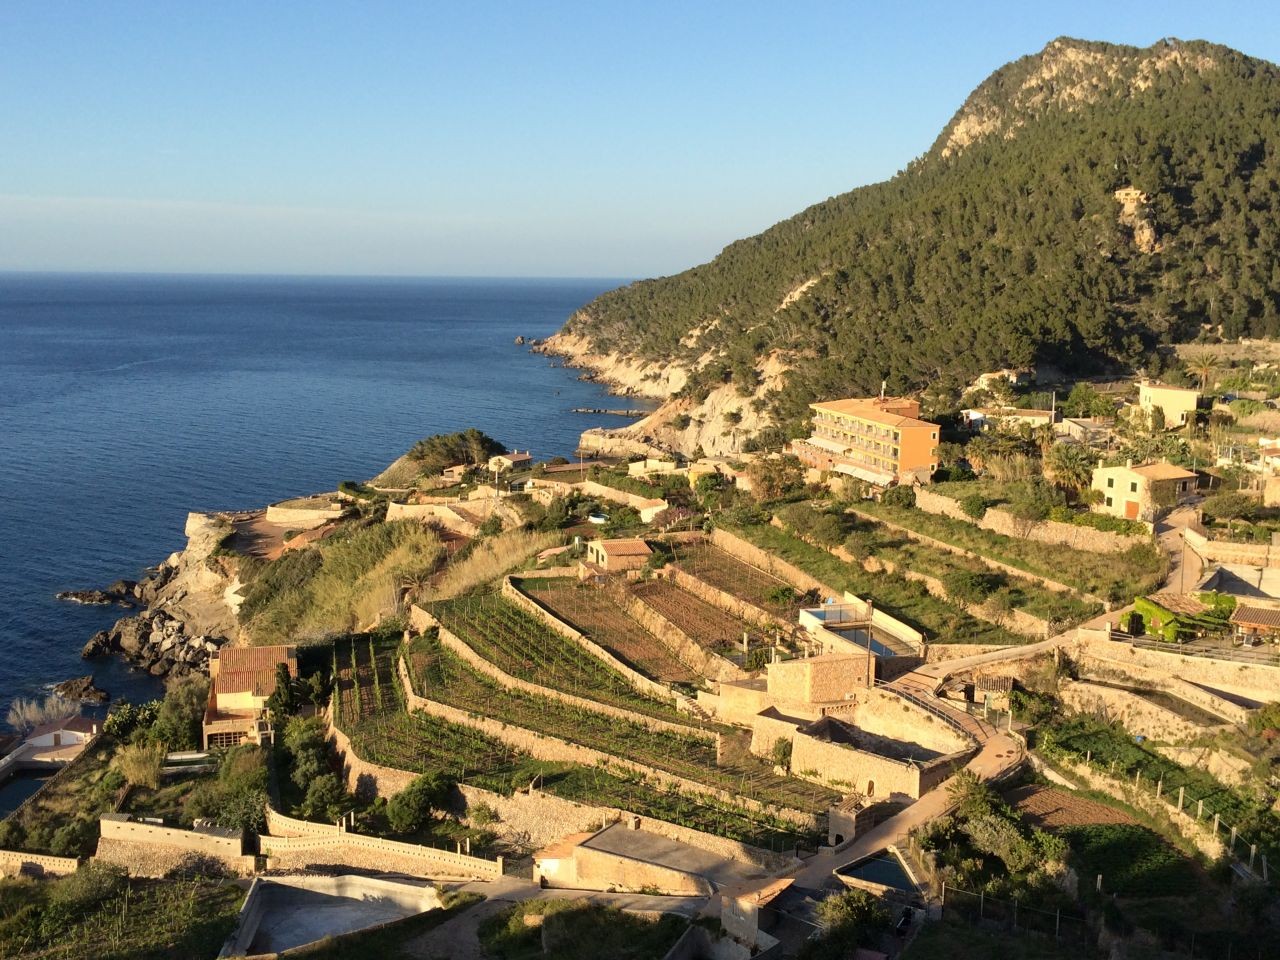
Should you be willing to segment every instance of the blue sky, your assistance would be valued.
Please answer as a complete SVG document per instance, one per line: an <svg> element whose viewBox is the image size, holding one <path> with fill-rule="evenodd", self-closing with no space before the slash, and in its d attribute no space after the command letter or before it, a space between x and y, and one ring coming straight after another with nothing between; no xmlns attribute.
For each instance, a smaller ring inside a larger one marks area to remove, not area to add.
<svg viewBox="0 0 1280 960"><path fill-rule="evenodd" d="M1063 34L1146 46L1164 36L1211 39L1273 61L1280 60L1280 7L1262 3L1023 3L619 3L330 3L101 3L7 0L0 16L0 269L445 275L648 276L676 271L713 257L723 246L832 195L890 176L927 148L970 90L995 69Z"/></svg>

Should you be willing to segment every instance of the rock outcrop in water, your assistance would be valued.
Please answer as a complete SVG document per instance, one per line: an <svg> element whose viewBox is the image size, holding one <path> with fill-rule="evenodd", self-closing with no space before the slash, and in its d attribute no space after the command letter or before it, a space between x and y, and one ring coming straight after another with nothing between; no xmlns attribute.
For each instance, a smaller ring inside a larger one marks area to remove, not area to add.
<svg viewBox="0 0 1280 960"><path fill-rule="evenodd" d="M53 693L65 700L76 702L96 704L106 702L109 698L109 694L96 686L92 676L85 676L61 682L53 687Z"/></svg>
<svg viewBox="0 0 1280 960"><path fill-rule="evenodd" d="M234 604L236 582L234 572L217 553L220 546L233 529L228 521L216 516L191 512L186 523L187 547L161 563L150 575L126 590L115 589L131 582L124 580L101 592L104 596L131 595L146 608L139 613L119 619L112 628L94 634L81 651L85 659L116 652L156 676L179 676L207 669L209 657L238 633Z"/></svg>
<svg viewBox="0 0 1280 960"><path fill-rule="evenodd" d="M139 583L129 580L120 580L103 589L94 589L61 591L55 595L56 599L87 605L107 605L134 606L142 599Z"/></svg>

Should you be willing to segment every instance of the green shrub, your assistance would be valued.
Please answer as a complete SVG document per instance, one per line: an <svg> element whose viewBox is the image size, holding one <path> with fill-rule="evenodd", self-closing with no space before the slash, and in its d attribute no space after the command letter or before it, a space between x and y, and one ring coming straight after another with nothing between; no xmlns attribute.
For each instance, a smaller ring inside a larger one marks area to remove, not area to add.
<svg viewBox="0 0 1280 960"><path fill-rule="evenodd" d="M972 494L962 498L958 501L961 509L966 515L976 520L982 519L989 505L987 498L980 494Z"/></svg>
<svg viewBox="0 0 1280 960"><path fill-rule="evenodd" d="M891 506L909 508L915 506L916 496L914 487L906 485L898 485L886 489L881 496L881 503Z"/></svg>
<svg viewBox="0 0 1280 960"><path fill-rule="evenodd" d="M445 809L455 782L437 772L416 777L404 790L392 797L387 806L387 816L392 829L403 834L416 832L430 820L434 812Z"/></svg>

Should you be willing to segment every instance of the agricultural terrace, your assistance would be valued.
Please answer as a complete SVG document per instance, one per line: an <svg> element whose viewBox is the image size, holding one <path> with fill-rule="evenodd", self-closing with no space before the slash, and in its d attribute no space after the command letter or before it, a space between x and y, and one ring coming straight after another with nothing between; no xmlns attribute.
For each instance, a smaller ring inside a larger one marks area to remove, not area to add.
<svg viewBox="0 0 1280 960"><path fill-rule="evenodd" d="M1217 814L1226 828L1236 828L1244 846L1237 844L1237 855L1252 842L1272 860L1280 863L1280 817L1261 800L1246 796L1226 786L1206 771L1185 767L1139 744L1122 728L1085 715L1062 716L1058 713L1049 723L1037 728L1035 746L1038 752L1050 760L1061 758L1083 763L1087 757L1094 766L1109 771L1117 778L1131 782L1141 773L1141 781L1152 786L1162 781L1162 795L1168 802L1175 802L1180 788L1184 795L1184 809L1195 815L1199 803L1203 802L1204 817L1210 821Z"/></svg>
<svg viewBox="0 0 1280 960"><path fill-rule="evenodd" d="M787 561L836 590L851 592L874 602L876 607L922 631L931 643L1014 645L1026 643L1027 639L1004 628L973 616L958 606L930 595L923 585L889 573L868 573L859 566L842 561L825 549L812 545L792 534L771 526L759 525L733 529L735 534Z"/></svg>
<svg viewBox="0 0 1280 960"><path fill-rule="evenodd" d="M515 677L596 701L676 722L688 723L691 719L670 705L635 690L625 677L575 642L496 593L470 595L429 605L428 609L449 630L486 660Z"/></svg>
<svg viewBox="0 0 1280 960"><path fill-rule="evenodd" d="M630 760L700 783L755 800L805 810L820 811L839 800L839 794L795 778L776 774L770 764L742 749L732 764L718 764L714 736L693 729L687 734L650 730L644 726L519 691L507 689L470 668L466 663L439 645L438 639L425 635L414 640L407 657L415 692L425 697L465 711Z"/></svg>
<svg viewBox="0 0 1280 960"><path fill-rule="evenodd" d="M529 578L518 583L519 589L561 620L566 622L640 672L661 682L693 684L700 678L696 673L676 659L668 648L629 614L605 589L564 578Z"/></svg>
<svg viewBox="0 0 1280 960"><path fill-rule="evenodd" d="M333 675L335 679L335 719L343 730L357 730L361 723L404 708L403 692L397 678L395 666L399 637L362 634L335 641L333 656Z"/></svg>
<svg viewBox="0 0 1280 960"><path fill-rule="evenodd" d="M736 558L704 541L676 547L676 557L680 568L692 576L717 589L778 617L788 623L794 622L802 605L801 598L793 586L774 576Z"/></svg>
<svg viewBox="0 0 1280 960"><path fill-rule="evenodd" d="M1066 593L1051 590L1031 580L994 571L978 559L962 556L935 545L920 542L878 521L857 518L853 512L820 510L808 503L797 503L782 507L777 517L793 533L828 549L844 546L860 560L873 556L883 563L942 580L949 592L953 589L953 576L968 580L973 586L959 598L968 603L979 603L997 596L1007 607L1041 619L1062 624L1077 623L1101 612L1101 604L1085 601Z"/></svg>
<svg viewBox="0 0 1280 960"><path fill-rule="evenodd" d="M1193 863L1152 830L1142 825L1128 812L1070 791L1034 785L1017 788L1006 796L1016 813L1033 826L1056 833L1068 842L1072 852L1072 862L1080 876L1087 879L1103 875L1105 891L1123 896L1159 897L1185 895L1196 891L1200 885L1199 875Z"/></svg>
<svg viewBox="0 0 1280 960"><path fill-rule="evenodd" d="M540 761L475 729L420 712L409 714L401 710L389 710L359 724L349 733L357 755L372 762L417 773L443 772L464 783L505 795L533 786L559 798L589 805L620 809L772 850L782 850L798 844L813 846L822 841L819 833L797 833L795 825L762 812L749 811L704 794L672 790L637 777L576 764Z"/></svg>
<svg viewBox="0 0 1280 960"><path fill-rule="evenodd" d="M743 633L756 634L757 629L682 589L671 580L660 578L632 584L631 592L705 648L723 654L739 650Z"/></svg>
<svg viewBox="0 0 1280 960"><path fill-rule="evenodd" d="M1163 578L1167 562L1158 549L1140 545L1120 554L1103 555L1066 546L1014 538L983 529L969 522L916 509L869 501L859 501L855 506L858 511L898 525L916 533L1110 600L1127 600L1155 589Z"/></svg>

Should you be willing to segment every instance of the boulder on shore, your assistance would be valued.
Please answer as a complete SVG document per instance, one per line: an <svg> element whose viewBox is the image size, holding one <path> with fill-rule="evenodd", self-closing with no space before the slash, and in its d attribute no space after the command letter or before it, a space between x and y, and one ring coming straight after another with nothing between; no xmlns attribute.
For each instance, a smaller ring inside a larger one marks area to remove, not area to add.
<svg viewBox="0 0 1280 960"><path fill-rule="evenodd" d="M89 659L111 652L115 649L110 633L104 629L92 635L81 650L81 658Z"/></svg>
<svg viewBox="0 0 1280 960"><path fill-rule="evenodd" d="M53 687L53 693L65 700L86 703L104 703L109 699L109 695L104 691L96 687L92 676L84 676L59 683Z"/></svg>

